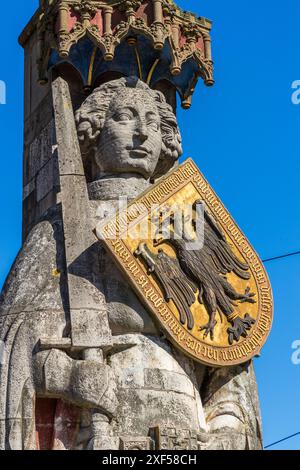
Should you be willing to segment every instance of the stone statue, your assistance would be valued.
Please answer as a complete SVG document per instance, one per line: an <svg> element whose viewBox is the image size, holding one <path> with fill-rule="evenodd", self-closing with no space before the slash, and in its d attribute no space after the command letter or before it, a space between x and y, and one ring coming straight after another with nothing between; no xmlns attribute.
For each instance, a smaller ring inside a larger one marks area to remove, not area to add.
<svg viewBox="0 0 300 470"><path fill-rule="evenodd" d="M88 250L89 266L79 262L80 273L95 301L107 308L110 329L113 335L122 345L98 364L79 351L61 348L63 340L68 340L70 328L63 228L61 218L61 208L59 204L47 211L31 231L11 270L1 295L0 337L5 344L5 355L1 364L0 401L0 449L35 449L39 448L76 449L104 448L109 449L150 449L154 447L164 449L258 449L262 447L261 426L256 384L252 363L228 368L211 368L195 362L176 349L158 330L152 319L100 243L95 240ZM90 219L92 227L118 204L119 197L126 196L132 200L173 167L182 153L180 134L175 115L162 94L135 78L122 78L102 85L93 91L76 113L77 131L85 168L89 168ZM106 417L105 426L106 439L95 445L95 424L93 416L97 412ZM40 338L52 338L44 348ZM58 348L53 338L61 340Z"/></svg>

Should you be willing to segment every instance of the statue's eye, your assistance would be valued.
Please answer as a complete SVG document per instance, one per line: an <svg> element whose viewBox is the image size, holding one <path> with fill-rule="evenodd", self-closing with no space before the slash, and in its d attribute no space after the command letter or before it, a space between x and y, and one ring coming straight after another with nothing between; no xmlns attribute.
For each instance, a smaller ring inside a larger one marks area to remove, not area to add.
<svg viewBox="0 0 300 470"><path fill-rule="evenodd" d="M132 121L131 120L133 119L133 115L130 113L122 113L118 115L116 120L120 122Z"/></svg>
<svg viewBox="0 0 300 470"><path fill-rule="evenodd" d="M158 122L157 122L153 120L149 121L147 124L148 128L156 132L159 130L159 126Z"/></svg>

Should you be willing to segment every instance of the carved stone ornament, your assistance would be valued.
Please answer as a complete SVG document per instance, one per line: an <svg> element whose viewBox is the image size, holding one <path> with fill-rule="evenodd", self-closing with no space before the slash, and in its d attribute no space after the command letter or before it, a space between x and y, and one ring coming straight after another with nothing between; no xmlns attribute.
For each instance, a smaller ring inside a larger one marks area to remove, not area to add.
<svg viewBox="0 0 300 470"><path fill-rule="evenodd" d="M191 159L186 162L108 222L97 227L97 236L103 241L130 282L169 339L180 349L194 359L208 365L223 366L243 363L258 355L268 336L272 325L272 297L270 283L262 263L251 246ZM187 207L193 208L189 214L185 212ZM182 219L178 221L178 213Z"/></svg>
<svg viewBox="0 0 300 470"><path fill-rule="evenodd" d="M198 450L198 445L197 432L192 430L186 429L181 429L166 426L162 427L158 427L152 430L155 436L156 445L158 450L189 450L193 451Z"/></svg>
<svg viewBox="0 0 300 470"><path fill-rule="evenodd" d="M20 42L23 46L33 30L37 29L39 38L39 80L42 84L46 82L50 56L53 51L57 51L61 59L69 59L72 47L85 37L89 38L96 48L102 52L104 61L110 62L114 60L117 47L125 41L136 40L136 38L145 38L151 42L154 51L167 51L170 56L170 64L168 72L174 77L181 74L183 64L191 59L195 61L198 70L195 81L202 77L206 85L214 84L210 34L211 26L210 21L182 11L172 0L118 0L106 2L95 0L46 0L41 2L39 14L35 16L20 36ZM184 107L189 107L195 84L185 92ZM153 67L152 74L159 61L154 64L150 64L149 68Z"/></svg>
<svg viewBox="0 0 300 470"><path fill-rule="evenodd" d="M132 451L136 450L141 451L153 450L154 448L154 443L150 437L140 437L136 436L138 437L124 437L120 438L120 450L128 451Z"/></svg>

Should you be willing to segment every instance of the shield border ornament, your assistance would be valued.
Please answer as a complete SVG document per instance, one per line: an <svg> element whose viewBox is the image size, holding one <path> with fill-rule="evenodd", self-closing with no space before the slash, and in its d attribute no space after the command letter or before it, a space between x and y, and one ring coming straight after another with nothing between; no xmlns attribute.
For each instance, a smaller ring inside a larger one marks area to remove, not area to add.
<svg viewBox="0 0 300 470"><path fill-rule="evenodd" d="M95 231L97 238L102 241L133 288L141 301L152 315L156 323L174 346L193 359L206 365L217 367L236 365L247 362L259 354L268 337L272 327L273 317L273 299L271 285L265 269L257 254L222 203L201 173L192 159L188 158L183 164L179 166L129 204L125 209L118 212L112 217L98 225ZM197 339L189 333L175 316L168 304L140 261L135 256L122 233L124 229L122 222L124 216L133 224L141 218L136 208L140 205L149 209L155 205L161 206L189 183L193 183L194 187L202 200L228 238L248 264L256 285L258 294L258 312L256 321L247 338L238 343L224 347L207 344Z"/></svg>

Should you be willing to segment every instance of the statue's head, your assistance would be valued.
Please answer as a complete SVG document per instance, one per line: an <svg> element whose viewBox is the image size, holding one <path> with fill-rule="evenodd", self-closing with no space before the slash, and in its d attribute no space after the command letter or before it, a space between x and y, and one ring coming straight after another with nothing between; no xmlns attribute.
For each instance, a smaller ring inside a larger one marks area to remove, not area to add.
<svg viewBox="0 0 300 470"><path fill-rule="evenodd" d="M170 105L168 105L162 93L151 89L144 83L136 78L130 77L111 81L97 88L85 101L75 115L79 139L83 155L89 155L94 157L102 175L113 175L129 173L139 175L146 179L155 179L167 173L173 166L182 153L181 138L176 118Z"/></svg>

